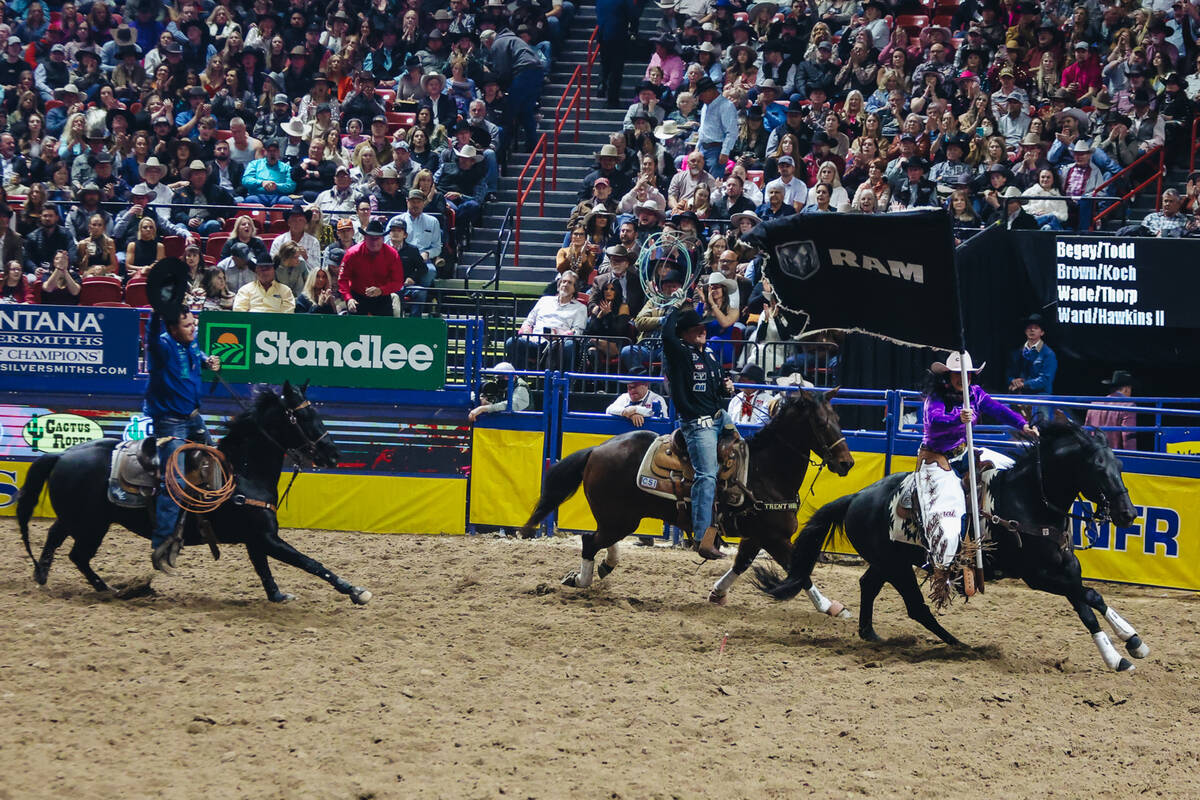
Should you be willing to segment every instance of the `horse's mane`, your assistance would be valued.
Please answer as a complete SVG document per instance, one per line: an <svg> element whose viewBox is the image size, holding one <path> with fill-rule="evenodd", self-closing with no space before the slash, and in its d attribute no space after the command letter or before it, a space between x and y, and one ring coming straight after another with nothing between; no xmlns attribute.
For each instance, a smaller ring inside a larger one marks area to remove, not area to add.
<svg viewBox="0 0 1200 800"><path fill-rule="evenodd" d="M779 401L780 404L775 413L764 426L752 435L748 440L752 446L757 442L760 446L764 443L779 439L785 432L784 428L789 424L783 421L790 406L809 406L814 402L814 398L804 389L799 389L786 395Z"/></svg>
<svg viewBox="0 0 1200 800"><path fill-rule="evenodd" d="M1086 432L1076 423L1068 419L1064 421L1043 419L1036 421L1041 442L1050 442L1066 436L1076 437ZM1019 448L1014 457L1013 471L1026 466L1032 465L1038 457L1039 443L1033 445Z"/></svg>
<svg viewBox="0 0 1200 800"><path fill-rule="evenodd" d="M257 393L252 400L251 405L243 410L229 421L226 435L222 440L222 444L245 441L259 432L262 418L270 406L278 402L280 396L271 391L264 390Z"/></svg>

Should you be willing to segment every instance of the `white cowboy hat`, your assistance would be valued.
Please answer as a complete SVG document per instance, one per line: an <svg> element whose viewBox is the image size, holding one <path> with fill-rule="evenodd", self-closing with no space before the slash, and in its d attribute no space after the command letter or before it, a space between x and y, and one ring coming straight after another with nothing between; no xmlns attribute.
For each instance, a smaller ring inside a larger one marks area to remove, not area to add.
<svg viewBox="0 0 1200 800"><path fill-rule="evenodd" d="M730 220L732 224L737 225L744 219L750 220L756 225L762 222L761 218L753 211L747 211L743 212L740 212L731 216Z"/></svg>
<svg viewBox="0 0 1200 800"><path fill-rule="evenodd" d="M421 86L423 90L430 80L436 79L440 81L444 88L446 81L445 76L438 72L434 71L429 71L421 78Z"/></svg>
<svg viewBox="0 0 1200 800"><path fill-rule="evenodd" d="M503 361L496 364L493 368L493 372L515 372L514 366L510 363L506 361Z"/></svg>
<svg viewBox="0 0 1200 800"><path fill-rule="evenodd" d="M654 130L654 137L662 141L667 141L676 137L682 132L677 123L673 120L667 120Z"/></svg>
<svg viewBox="0 0 1200 800"><path fill-rule="evenodd" d="M665 214L663 210L658 205L654 200L648 199L638 203L634 210L635 214L642 211L648 211L657 215L660 221L664 218Z"/></svg>
<svg viewBox="0 0 1200 800"><path fill-rule="evenodd" d="M738 285L736 281L727 277L723 274L719 272L712 272L708 277L705 282L707 286L720 285L724 288L727 298L730 298L734 293L738 291Z"/></svg>
<svg viewBox="0 0 1200 800"><path fill-rule="evenodd" d="M945 362L936 362L929 367L933 373L960 373L962 370L964 360L963 355L956 351L951 351L948 355ZM966 371L970 373L974 373L982 371L986 365L986 362L981 363L977 368L973 364L970 355L966 353L965 360Z"/></svg>
<svg viewBox="0 0 1200 800"><path fill-rule="evenodd" d="M305 133L305 127L303 122L298 119L294 118L284 123L280 126L284 133L290 136L298 138L302 138Z"/></svg>
<svg viewBox="0 0 1200 800"><path fill-rule="evenodd" d="M155 156L151 156L144 163L139 166L139 176L144 178L145 174L148 169L159 169L166 173L166 167Z"/></svg>
<svg viewBox="0 0 1200 800"><path fill-rule="evenodd" d="M481 156L473 145L468 143L461 148L454 150L456 157L465 158L470 158L477 161L482 160L483 156Z"/></svg>

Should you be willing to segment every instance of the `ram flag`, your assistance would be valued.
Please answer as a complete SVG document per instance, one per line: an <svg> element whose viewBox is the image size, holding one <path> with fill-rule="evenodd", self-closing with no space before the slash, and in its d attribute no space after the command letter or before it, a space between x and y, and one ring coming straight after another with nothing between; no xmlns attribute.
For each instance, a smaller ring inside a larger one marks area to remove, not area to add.
<svg viewBox="0 0 1200 800"><path fill-rule="evenodd" d="M746 241L760 249L766 258L765 272L784 306L807 314L809 330L829 329L858 330L902 343L957 350L959 339L954 248L950 218L944 211L920 211L871 215L844 213L799 214L762 223L747 234Z"/></svg>

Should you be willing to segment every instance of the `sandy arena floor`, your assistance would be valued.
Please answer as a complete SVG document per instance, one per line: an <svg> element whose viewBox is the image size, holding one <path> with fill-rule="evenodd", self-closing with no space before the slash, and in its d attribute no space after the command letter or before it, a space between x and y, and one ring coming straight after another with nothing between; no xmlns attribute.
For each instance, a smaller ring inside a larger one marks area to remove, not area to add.
<svg viewBox="0 0 1200 800"><path fill-rule="evenodd" d="M804 598L777 604L740 582L725 609L704 602L720 569L677 550L624 547L618 571L589 591L567 590L557 581L578 563L577 540L519 542L489 538L375 536L311 531L289 532L291 542L376 596L362 609L310 576L276 564L278 583L300 597L288 606L269 605L242 549L228 546L220 563L197 547L184 552L179 576L154 578L154 597L120 602L92 592L61 549L47 588L36 587L12 520L0 522L0 744L0 798L627 798L962 797L1200 797L1198 597L1185 593L1101 585L1108 600L1136 626L1153 652L1131 675L1109 673L1066 602L1007 581L946 615L946 626L977 649L952 652L906 618L896 593L886 588L877 606L876 629L889 641L873 646L855 638L855 622L819 616ZM93 564L113 584L149 573L148 545L115 529ZM822 565L817 584L857 612L857 567ZM47 524L38 520L34 540L39 547Z"/></svg>

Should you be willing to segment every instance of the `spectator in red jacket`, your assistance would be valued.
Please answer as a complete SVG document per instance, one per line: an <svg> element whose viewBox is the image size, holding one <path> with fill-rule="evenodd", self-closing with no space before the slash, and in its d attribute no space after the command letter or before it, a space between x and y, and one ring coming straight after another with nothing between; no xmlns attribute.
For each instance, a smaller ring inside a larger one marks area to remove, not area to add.
<svg viewBox="0 0 1200 800"><path fill-rule="evenodd" d="M338 291L346 302L349 313L379 316L394 316L393 294L403 290L405 280L400 256L394 248L384 242L385 230L381 220L373 218L364 229L364 239L347 250L343 258L338 279Z"/></svg>
<svg viewBox="0 0 1200 800"><path fill-rule="evenodd" d="M1087 42L1076 42L1074 49L1075 62L1063 70L1061 81L1061 86L1074 94L1077 103L1088 104L1086 99L1098 92L1101 87L1101 66Z"/></svg>
<svg viewBox="0 0 1200 800"><path fill-rule="evenodd" d="M1126 411L1094 409L1087 411L1085 425L1090 427L1107 428L1133 428L1136 424L1136 416L1133 410ZM1124 370L1115 370L1111 378L1102 381L1111 391L1106 398L1097 405L1114 406L1132 405L1128 398L1132 395L1133 375L1129 372ZM1136 450L1136 433L1132 430L1108 430L1103 433L1113 449Z"/></svg>

